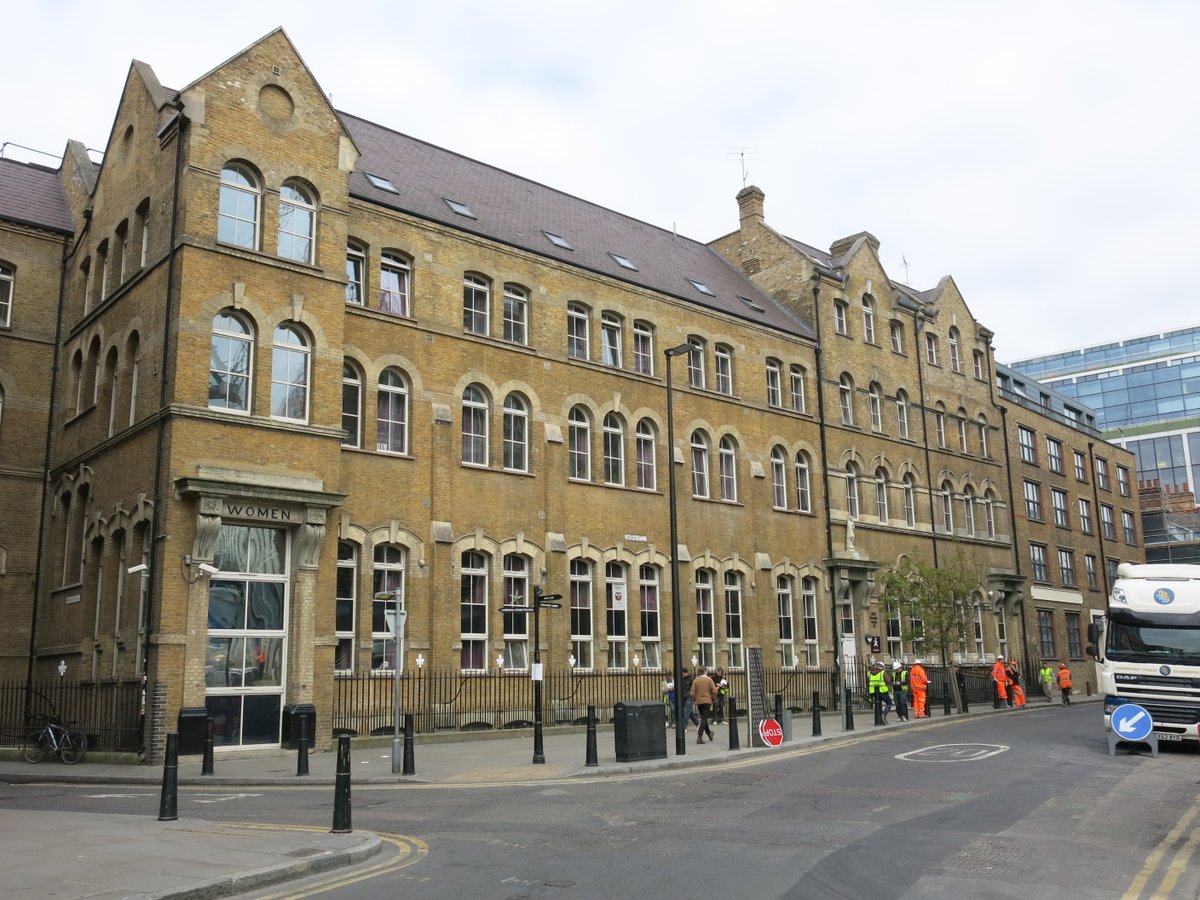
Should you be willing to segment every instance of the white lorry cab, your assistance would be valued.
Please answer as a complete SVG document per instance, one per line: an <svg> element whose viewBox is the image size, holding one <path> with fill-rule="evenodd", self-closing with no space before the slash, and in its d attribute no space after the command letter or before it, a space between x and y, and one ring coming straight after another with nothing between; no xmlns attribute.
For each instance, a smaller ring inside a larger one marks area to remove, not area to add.
<svg viewBox="0 0 1200 900"><path fill-rule="evenodd" d="M1197 741L1200 718L1200 565L1166 564L1120 564L1105 616L1088 625L1089 654L1095 658L1099 688L1104 697L1105 728L1109 728L1112 711L1124 703L1135 703L1149 711L1158 740Z"/></svg>

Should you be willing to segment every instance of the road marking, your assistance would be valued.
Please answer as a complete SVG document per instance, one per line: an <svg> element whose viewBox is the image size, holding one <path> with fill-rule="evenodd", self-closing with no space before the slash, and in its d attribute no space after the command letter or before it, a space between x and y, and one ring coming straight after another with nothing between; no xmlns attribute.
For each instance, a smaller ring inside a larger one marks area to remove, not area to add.
<svg viewBox="0 0 1200 900"><path fill-rule="evenodd" d="M196 794L187 794L188 798L194 800L199 803L214 803L223 802L229 800L236 800L264 796L260 793L243 793L221 794L198 793Z"/></svg>
<svg viewBox="0 0 1200 900"><path fill-rule="evenodd" d="M1121 900L1136 900L1140 897L1145 886L1169 848L1190 828L1200 809L1200 802L1196 802L1164 839L1147 858L1146 862L1123 895ZM1169 877L1178 857L1178 854L1168 869ZM1178 876L1177 873L1172 880L1172 885ZM1151 896L1161 896L1158 892ZM1187 856L1192 855L1189 849Z"/></svg>
<svg viewBox="0 0 1200 900"><path fill-rule="evenodd" d="M894 758L906 761L933 762L968 762L982 760L1003 753L1010 749L1007 745L976 743L956 743L935 745L897 754Z"/></svg>
<svg viewBox="0 0 1200 900"><path fill-rule="evenodd" d="M147 796L153 796L154 792L143 792L139 793L118 793L98 794L84 795L85 798L92 799L135 799Z"/></svg>

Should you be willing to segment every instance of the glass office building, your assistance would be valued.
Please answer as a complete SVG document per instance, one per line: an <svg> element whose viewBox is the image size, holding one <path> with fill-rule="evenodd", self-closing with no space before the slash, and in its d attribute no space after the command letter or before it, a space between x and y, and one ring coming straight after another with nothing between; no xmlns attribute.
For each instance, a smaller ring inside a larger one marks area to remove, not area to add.
<svg viewBox="0 0 1200 900"><path fill-rule="evenodd" d="M1193 496L1200 479L1200 325L1012 362L1008 368L1095 409L1096 423L1106 439L1135 453L1138 484L1143 493L1143 525L1148 561L1200 562L1200 518ZM1153 490L1161 490L1162 502L1154 500Z"/></svg>

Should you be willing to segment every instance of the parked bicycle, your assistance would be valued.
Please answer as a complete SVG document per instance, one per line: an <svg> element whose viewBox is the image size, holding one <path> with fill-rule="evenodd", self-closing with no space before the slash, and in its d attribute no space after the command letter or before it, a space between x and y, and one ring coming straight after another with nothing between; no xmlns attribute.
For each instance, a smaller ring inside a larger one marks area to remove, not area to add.
<svg viewBox="0 0 1200 900"><path fill-rule="evenodd" d="M44 725L27 735L24 745L24 759L30 763L39 763L50 753L55 753L64 764L73 765L79 762L86 754L86 734L67 727L76 723L64 723L56 718L47 718Z"/></svg>

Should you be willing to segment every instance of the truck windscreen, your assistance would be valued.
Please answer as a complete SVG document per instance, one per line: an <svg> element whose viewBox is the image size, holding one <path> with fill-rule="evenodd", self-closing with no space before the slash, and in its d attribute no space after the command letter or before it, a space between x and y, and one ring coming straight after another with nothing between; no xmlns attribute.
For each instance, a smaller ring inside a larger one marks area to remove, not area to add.
<svg viewBox="0 0 1200 900"><path fill-rule="evenodd" d="M1110 614L1107 632L1107 656L1113 661L1144 662L1170 661L1180 664L1200 665L1200 618L1192 615L1173 617L1138 615L1114 611Z"/></svg>

